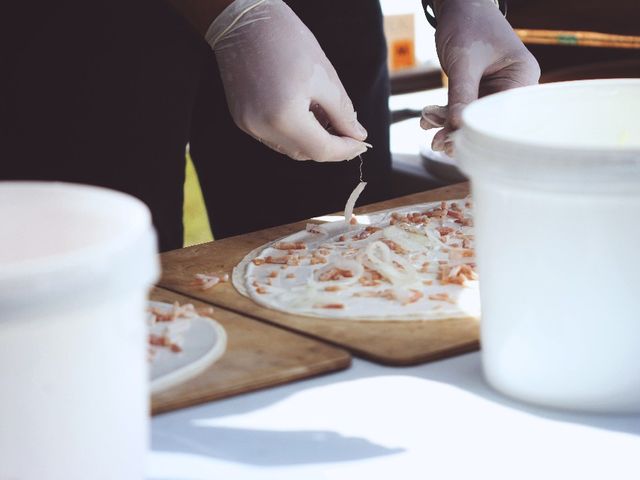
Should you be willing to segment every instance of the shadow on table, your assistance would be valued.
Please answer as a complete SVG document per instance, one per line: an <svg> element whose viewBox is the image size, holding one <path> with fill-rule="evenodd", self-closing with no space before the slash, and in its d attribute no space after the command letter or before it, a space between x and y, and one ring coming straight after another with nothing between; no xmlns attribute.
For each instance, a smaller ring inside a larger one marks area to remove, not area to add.
<svg viewBox="0 0 640 480"><path fill-rule="evenodd" d="M598 429L621 432L640 436L640 415L617 416L573 413L542 408L516 401L502 395L487 385L482 376L479 354L475 353L415 367L398 368L382 367L365 362L355 362L352 369L335 374L331 374L263 391L259 395L247 394L216 402L155 417L152 445L154 451L165 451L194 453L229 461L265 466L339 462L371 458L402 453L404 449L391 449L358 437L346 437L332 431L279 431L221 427L213 425L198 425L201 418L212 419L238 415L266 408L304 390L333 384L383 376L410 376L454 387L512 410L558 422L579 424ZM172 431L178 434L169 436L161 432Z"/></svg>
<svg viewBox="0 0 640 480"><path fill-rule="evenodd" d="M434 363L429 366L412 367L404 370L404 374L414 375L428 380L450 385L462 389L480 397L508 408L539 417L564 423L580 424L594 428L631 434L640 436L640 415L614 415L579 413L540 407L512 399L496 391L486 383L483 376L479 354L468 354L457 358ZM446 365L447 361L455 365Z"/></svg>
<svg viewBox="0 0 640 480"><path fill-rule="evenodd" d="M153 434L152 447L154 451L170 450L173 452L180 451L191 454L202 455L239 463L262 466L273 466L339 462L378 457L402 452L402 449L392 449L377 445L361 438L343 436L335 432L325 431L278 431L194 425L190 423L187 428L182 427L180 436L167 436L160 434Z"/></svg>

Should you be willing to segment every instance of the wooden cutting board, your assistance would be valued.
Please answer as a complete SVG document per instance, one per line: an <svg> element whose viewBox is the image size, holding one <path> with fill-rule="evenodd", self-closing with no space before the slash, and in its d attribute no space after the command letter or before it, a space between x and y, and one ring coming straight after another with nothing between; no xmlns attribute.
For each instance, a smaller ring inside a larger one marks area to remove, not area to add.
<svg viewBox="0 0 640 480"><path fill-rule="evenodd" d="M227 350L219 360L198 376L165 391L152 396L152 414L157 414L222 398L244 393L346 368L350 365L351 357L347 351L290 332L224 309L216 307L212 316L225 328L227 335ZM205 307L210 305L156 287L151 294L151 300L172 303L178 300L181 304L192 303L198 307Z"/></svg>
<svg viewBox="0 0 640 480"><path fill-rule="evenodd" d="M163 274L160 285L170 290L183 293L232 310L341 346L366 359L389 365L413 365L478 349L479 327L477 320L471 318L434 321L388 322L351 321L297 316L268 309L239 294L230 283L222 284L205 291L190 285L196 273L225 272L231 274L232 269L252 250L262 245L305 228L306 221L264 230L188 248L165 253L161 255ZM465 183L365 206L357 210L359 214L420 203L463 198L469 193L469 185Z"/></svg>

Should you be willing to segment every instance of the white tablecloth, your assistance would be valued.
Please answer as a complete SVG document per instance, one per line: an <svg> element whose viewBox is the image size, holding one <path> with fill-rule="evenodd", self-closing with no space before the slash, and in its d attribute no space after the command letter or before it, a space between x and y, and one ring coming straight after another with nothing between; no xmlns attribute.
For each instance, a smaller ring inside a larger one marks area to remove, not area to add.
<svg viewBox="0 0 640 480"><path fill-rule="evenodd" d="M616 416L588 415L548 410L513 401L493 391L482 379L479 354L475 353L412 368L387 368L356 359L349 370L154 417L152 424L152 452L149 459L148 479L299 480L332 479L354 480L363 479L405 480L412 479L537 479L597 479L640 480L640 416Z"/></svg>

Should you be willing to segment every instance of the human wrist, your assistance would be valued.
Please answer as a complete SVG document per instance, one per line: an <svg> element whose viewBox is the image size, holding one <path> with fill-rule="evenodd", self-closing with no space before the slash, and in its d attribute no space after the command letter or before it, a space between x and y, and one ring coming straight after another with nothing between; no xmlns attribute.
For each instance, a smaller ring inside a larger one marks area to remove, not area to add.
<svg viewBox="0 0 640 480"><path fill-rule="evenodd" d="M248 17L253 16L254 10L269 3L277 0L234 0L212 21L205 33L205 39L212 49L215 50L221 40L225 37L248 23L243 23ZM257 17L258 20L268 19L266 17Z"/></svg>

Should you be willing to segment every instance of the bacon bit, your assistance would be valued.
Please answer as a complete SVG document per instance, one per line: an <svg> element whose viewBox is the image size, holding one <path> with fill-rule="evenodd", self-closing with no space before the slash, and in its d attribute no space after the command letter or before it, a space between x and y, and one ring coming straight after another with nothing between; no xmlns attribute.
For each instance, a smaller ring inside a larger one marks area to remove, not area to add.
<svg viewBox="0 0 640 480"><path fill-rule="evenodd" d="M321 225L308 223L305 228L307 232L317 234L326 234L327 230L322 226Z"/></svg>
<svg viewBox="0 0 640 480"><path fill-rule="evenodd" d="M279 274L280 273L276 270L274 270L269 273L269 278L277 278Z"/></svg>
<svg viewBox="0 0 640 480"><path fill-rule="evenodd" d="M428 299L434 301L442 301L447 302L452 304L456 303L451 299L447 293L435 293L437 294L432 294L428 296Z"/></svg>
<svg viewBox="0 0 640 480"><path fill-rule="evenodd" d="M168 347L172 352L177 353L181 352L182 348L176 343L172 342L168 336L163 335L149 334L148 338L148 342L150 346Z"/></svg>
<svg viewBox="0 0 640 480"><path fill-rule="evenodd" d="M331 303L333 304L316 305L315 308L334 309L344 309L344 304L338 303Z"/></svg>
<svg viewBox="0 0 640 480"><path fill-rule="evenodd" d="M381 230L381 228L373 226L369 226L359 233L352 236L353 241L354 240L362 240L367 238L373 234L374 233Z"/></svg>
<svg viewBox="0 0 640 480"><path fill-rule="evenodd" d="M402 302L404 306L405 305L411 304L416 302L423 298L424 294L417 290L412 290L414 289L410 290L412 293L409 297L409 298Z"/></svg>
<svg viewBox="0 0 640 480"><path fill-rule="evenodd" d="M283 255L285 256L275 257L269 256L264 260L268 264L274 264L294 266L299 266L299 257L295 255Z"/></svg>
<svg viewBox="0 0 640 480"><path fill-rule="evenodd" d="M410 290L411 294L405 298L399 298L397 292L391 289L384 289L386 290L376 291L360 292L353 295L355 297L376 298L380 298L391 301L399 301L402 305L406 305L414 303L424 297L423 293L417 290L412 289Z"/></svg>
<svg viewBox="0 0 640 480"><path fill-rule="evenodd" d="M430 262L424 262L419 270L419 273L428 273L429 271Z"/></svg>
<svg viewBox="0 0 640 480"><path fill-rule="evenodd" d="M148 339L150 345L159 346L170 346L171 344L170 340L165 336L162 336L153 334L149 334Z"/></svg>
<svg viewBox="0 0 640 480"><path fill-rule="evenodd" d="M266 261L264 258L254 258L252 261L253 264L257 266L263 265Z"/></svg>
<svg viewBox="0 0 640 480"><path fill-rule="evenodd" d="M293 273L290 273L286 275L287 280L288 279L292 279L296 277L297 276Z"/></svg>
<svg viewBox="0 0 640 480"><path fill-rule="evenodd" d="M473 225L473 221L471 218L465 217L461 219L455 221L455 223L462 225L460 226L472 227Z"/></svg>
<svg viewBox="0 0 640 480"><path fill-rule="evenodd" d="M384 289L386 290L376 291L358 292L353 295L354 297L373 298L382 298L388 300L395 300L395 296L394 292L390 289Z"/></svg>
<svg viewBox="0 0 640 480"><path fill-rule="evenodd" d="M442 237L446 236L454 232L454 229L451 227L437 227L436 230L440 235Z"/></svg>
<svg viewBox="0 0 640 480"><path fill-rule="evenodd" d="M360 277L359 282L362 286L368 287L372 287L379 286L384 278L380 273L365 266L365 270L364 274Z"/></svg>
<svg viewBox="0 0 640 480"><path fill-rule="evenodd" d="M452 202L449 207L450 210L458 211L462 211L456 202Z"/></svg>
<svg viewBox="0 0 640 480"><path fill-rule="evenodd" d="M433 281L431 280L424 280L423 283L424 285L429 286L433 285Z"/></svg>
<svg viewBox="0 0 640 480"><path fill-rule="evenodd" d="M380 240L387 245L392 251L398 254L403 254L408 253L402 247L395 242L391 240L385 239Z"/></svg>
<svg viewBox="0 0 640 480"><path fill-rule="evenodd" d="M351 226L352 225L356 225L358 224L356 216L352 214L352 216L349 222Z"/></svg>
<svg viewBox="0 0 640 480"><path fill-rule="evenodd" d="M259 287L256 287L256 293L260 294L264 294L268 293L267 289L261 286L257 286Z"/></svg>
<svg viewBox="0 0 640 480"><path fill-rule="evenodd" d="M314 253L310 261L310 265L325 264L327 263L327 259Z"/></svg>
<svg viewBox="0 0 640 480"><path fill-rule="evenodd" d="M224 274L220 276L207 274L196 274L192 285L200 287L201 290L207 290L221 283L225 283L229 281L229 274Z"/></svg>
<svg viewBox="0 0 640 480"><path fill-rule="evenodd" d="M345 235L341 235L338 239L339 242L343 242L347 240L346 239Z"/></svg>
<svg viewBox="0 0 640 480"><path fill-rule="evenodd" d="M334 281L339 280L343 278L353 278L353 272L349 270L341 269L334 267L322 273L319 277L318 281Z"/></svg>
<svg viewBox="0 0 640 480"><path fill-rule="evenodd" d="M277 257L269 256L265 259L265 263L270 264L287 264L289 259L289 255L288 255Z"/></svg>
<svg viewBox="0 0 640 480"><path fill-rule="evenodd" d="M447 212L447 216L458 220L462 220L464 218L462 212L454 210L448 210Z"/></svg>
<svg viewBox="0 0 640 480"><path fill-rule="evenodd" d="M442 266L440 270L440 282L444 285L449 284L464 285L466 281L475 280L479 278L471 266L466 264L456 266L452 269L448 266Z"/></svg>
<svg viewBox="0 0 640 480"><path fill-rule="evenodd" d="M342 289L338 286L334 286L336 285L332 286L328 286L324 288L324 291L331 292L336 292L341 290Z"/></svg>
<svg viewBox="0 0 640 480"><path fill-rule="evenodd" d="M306 244L303 242L279 242L275 244L272 246L276 249L281 250L303 250L307 248Z"/></svg>
<svg viewBox="0 0 640 480"><path fill-rule="evenodd" d="M463 238L462 247L465 249L470 249L471 247L471 241L469 239L465 238L464 240Z"/></svg>

